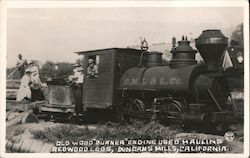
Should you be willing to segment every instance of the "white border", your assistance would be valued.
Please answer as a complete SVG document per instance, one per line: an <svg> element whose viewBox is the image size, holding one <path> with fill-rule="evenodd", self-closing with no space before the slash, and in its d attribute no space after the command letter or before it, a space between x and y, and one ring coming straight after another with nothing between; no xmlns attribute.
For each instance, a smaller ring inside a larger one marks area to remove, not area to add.
<svg viewBox="0 0 250 158"><path fill-rule="evenodd" d="M158 1L0 1L0 11L1 19L0 23L1 33L0 31L1 39L0 46L1 50L0 57L0 89L1 87L0 96L1 96L0 103L0 107L1 113L0 118L1 128L0 132L1 136L0 147L0 157L27 157L25 158L34 157L56 157L60 156L61 158L76 157L119 157L176 157L183 157L187 158L192 157L233 157L231 158L240 157L249 157L249 6L247 1L224 1ZM5 97L6 85L5 81L6 71L6 59L7 41L6 43L7 35L7 23L6 25L7 9L10 8L84 8L87 7L244 7L244 44L245 48L244 53L245 58L244 73L245 73L244 80L244 118L244 154L178 154L160 154L156 153L142 154L109 154L111 153L104 154L98 153L92 154L84 153L76 154L78 153L70 154L57 154L53 153L45 154L38 153L34 154L28 153L30 154L19 153L21 154L5 153L5 135L6 137L5 129L6 125L5 120L5 101L6 95Z"/></svg>

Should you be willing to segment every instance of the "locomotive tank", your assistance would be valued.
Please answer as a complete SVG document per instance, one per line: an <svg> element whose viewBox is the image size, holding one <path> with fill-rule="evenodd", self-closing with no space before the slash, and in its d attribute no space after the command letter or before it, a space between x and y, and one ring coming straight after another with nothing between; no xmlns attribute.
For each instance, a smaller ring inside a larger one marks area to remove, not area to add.
<svg viewBox="0 0 250 158"><path fill-rule="evenodd" d="M195 78L202 72L203 66L191 65L189 66L188 66L176 69L171 68L168 66L142 67L144 68L132 68L126 72L123 76L121 80L121 84L122 88L126 88L128 90L159 90L171 92L178 91L186 92L190 91L191 86L193 81L193 78Z"/></svg>
<svg viewBox="0 0 250 158"><path fill-rule="evenodd" d="M190 94L194 97L198 96L202 99L210 98L210 95L207 90L209 90L217 96L221 96L226 97L229 93L227 85L227 82L222 74L219 70L219 61L227 45L227 38L218 30L205 30L196 41L196 46L204 59L205 64L197 64L197 61L195 59L195 54L197 51L192 48L189 41L183 36L182 40L178 42L178 46L172 48L171 52L173 56L169 66L164 66L159 64L156 66L150 66L153 64L149 63L144 67L138 67L132 68L125 72L121 79L120 85L122 89L131 90L140 90L144 91L149 90L163 91L169 94L178 92L182 92ZM149 55L146 57L150 57L153 55ZM149 58L147 61L151 61Z"/></svg>
<svg viewBox="0 0 250 158"><path fill-rule="evenodd" d="M182 41L178 42L179 46L172 49L171 53L173 54L173 58L170 62L170 66L166 66L158 64L157 66L151 66L151 63L147 63L147 66L143 67L138 67L132 68L125 72L120 82L121 88L124 88L128 90L150 90L165 91L169 93L184 92L188 93L192 92L192 86L194 83L194 79L198 76L205 71L205 67L202 65L197 65L197 61L195 59L195 55L196 51L189 45L191 43L183 37ZM147 58L150 58L153 55L147 55ZM149 59L147 59L147 61L152 61ZM150 54L152 53L147 53Z"/></svg>
<svg viewBox="0 0 250 158"><path fill-rule="evenodd" d="M172 56L169 66L163 65L159 59L160 53L155 58L156 54L145 53L147 61L146 65L132 68L126 71L121 78L120 83L120 89L122 89L123 108L124 113L127 115L139 116L139 112L158 111L161 118L173 119L191 122L229 122L233 120L235 114L233 105L228 103L228 98L230 93L227 78L223 75L220 60L227 45L228 39L222 34L220 30L206 30L195 40L195 44L204 61L202 64L197 64L195 57L197 51L192 48L189 41L183 36L182 40L178 42L178 46L173 45L171 52Z"/></svg>

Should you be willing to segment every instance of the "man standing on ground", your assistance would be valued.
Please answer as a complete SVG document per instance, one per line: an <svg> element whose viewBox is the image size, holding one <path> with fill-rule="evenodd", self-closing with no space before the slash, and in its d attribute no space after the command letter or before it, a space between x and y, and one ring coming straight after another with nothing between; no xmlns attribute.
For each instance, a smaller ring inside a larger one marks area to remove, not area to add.
<svg viewBox="0 0 250 158"><path fill-rule="evenodd" d="M75 77L74 86L75 84L75 92L74 96L75 102L75 112L78 117L79 115L83 110L82 103L83 84L84 82L84 73L83 75L84 69L81 67L78 68L78 73L76 73L74 77Z"/></svg>
<svg viewBox="0 0 250 158"><path fill-rule="evenodd" d="M31 100L34 101L40 101L44 100L43 94L41 88L41 81L39 75L39 70L38 65L36 61L31 61L30 63L31 79L32 77L33 86L31 88Z"/></svg>

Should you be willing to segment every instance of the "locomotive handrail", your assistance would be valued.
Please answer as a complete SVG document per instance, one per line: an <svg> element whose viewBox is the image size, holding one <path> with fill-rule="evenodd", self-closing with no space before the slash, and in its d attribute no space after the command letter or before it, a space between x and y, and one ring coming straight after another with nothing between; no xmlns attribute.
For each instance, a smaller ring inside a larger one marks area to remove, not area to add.
<svg viewBox="0 0 250 158"><path fill-rule="evenodd" d="M141 67L142 65L142 60L144 56L144 52L142 51L139 62L138 67Z"/></svg>
<svg viewBox="0 0 250 158"><path fill-rule="evenodd" d="M17 68L15 68L7 77L8 80L11 76L11 80L12 80L12 76L17 70Z"/></svg>
<svg viewBox="0 0 250 158"><path fill-rule="evenodd" d="M220 111L222 111L222 109L216 100L212 93L208 88L207 90L208 92L211 97Z"/></svg>
<svg viewBox="0 0 250 158"><path fill-rule="evenodd" d="M237 111L237 107L234 102L232 98L231 92L230 94L229 92L230 101L231 99L232 107L233 107L235 111Z"/></svg>

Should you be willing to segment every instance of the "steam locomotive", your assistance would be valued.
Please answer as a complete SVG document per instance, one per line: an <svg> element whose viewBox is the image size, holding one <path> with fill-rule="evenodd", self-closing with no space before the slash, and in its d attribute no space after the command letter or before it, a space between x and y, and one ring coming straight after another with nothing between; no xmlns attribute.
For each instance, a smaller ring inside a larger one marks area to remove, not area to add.
<svg viewBox="0 0 250 158"><path fill-rule="evenodd" d="M188 39L184 37L178 43L178 47L174 45L171 51L172 55L172 59L169 66L162 64L162 53L139 50L127 48L113 48L80 52L75 52L79 55L84 55L82 64L84 69L88 70L88 59L94 60L99 73L94 77L89 75L87 71L84 72L85 78L82 91L82 101L83 111L80 112L86 117L90 113L95 117L101 115L116 116L117 119L129 121L131 118L156 119L168 124L181 124L196 123L209 124L230 123L236 120L237 116L234 105L231 101L227 77L224 74L220 65L220 60L228 44L228 38L223 35L220 30L205 30L195 41L196 47L204 60L204 64L198 64L194 57L197 51L192 48ZM45 112L51 116L54 116L63 113L70 117L75 113L74 99L73 95L74 91L71 86L64 82L48 82L48 87L46 104L38 109L41 112ZM103 111L108 113L97 113Z"/></svg>

